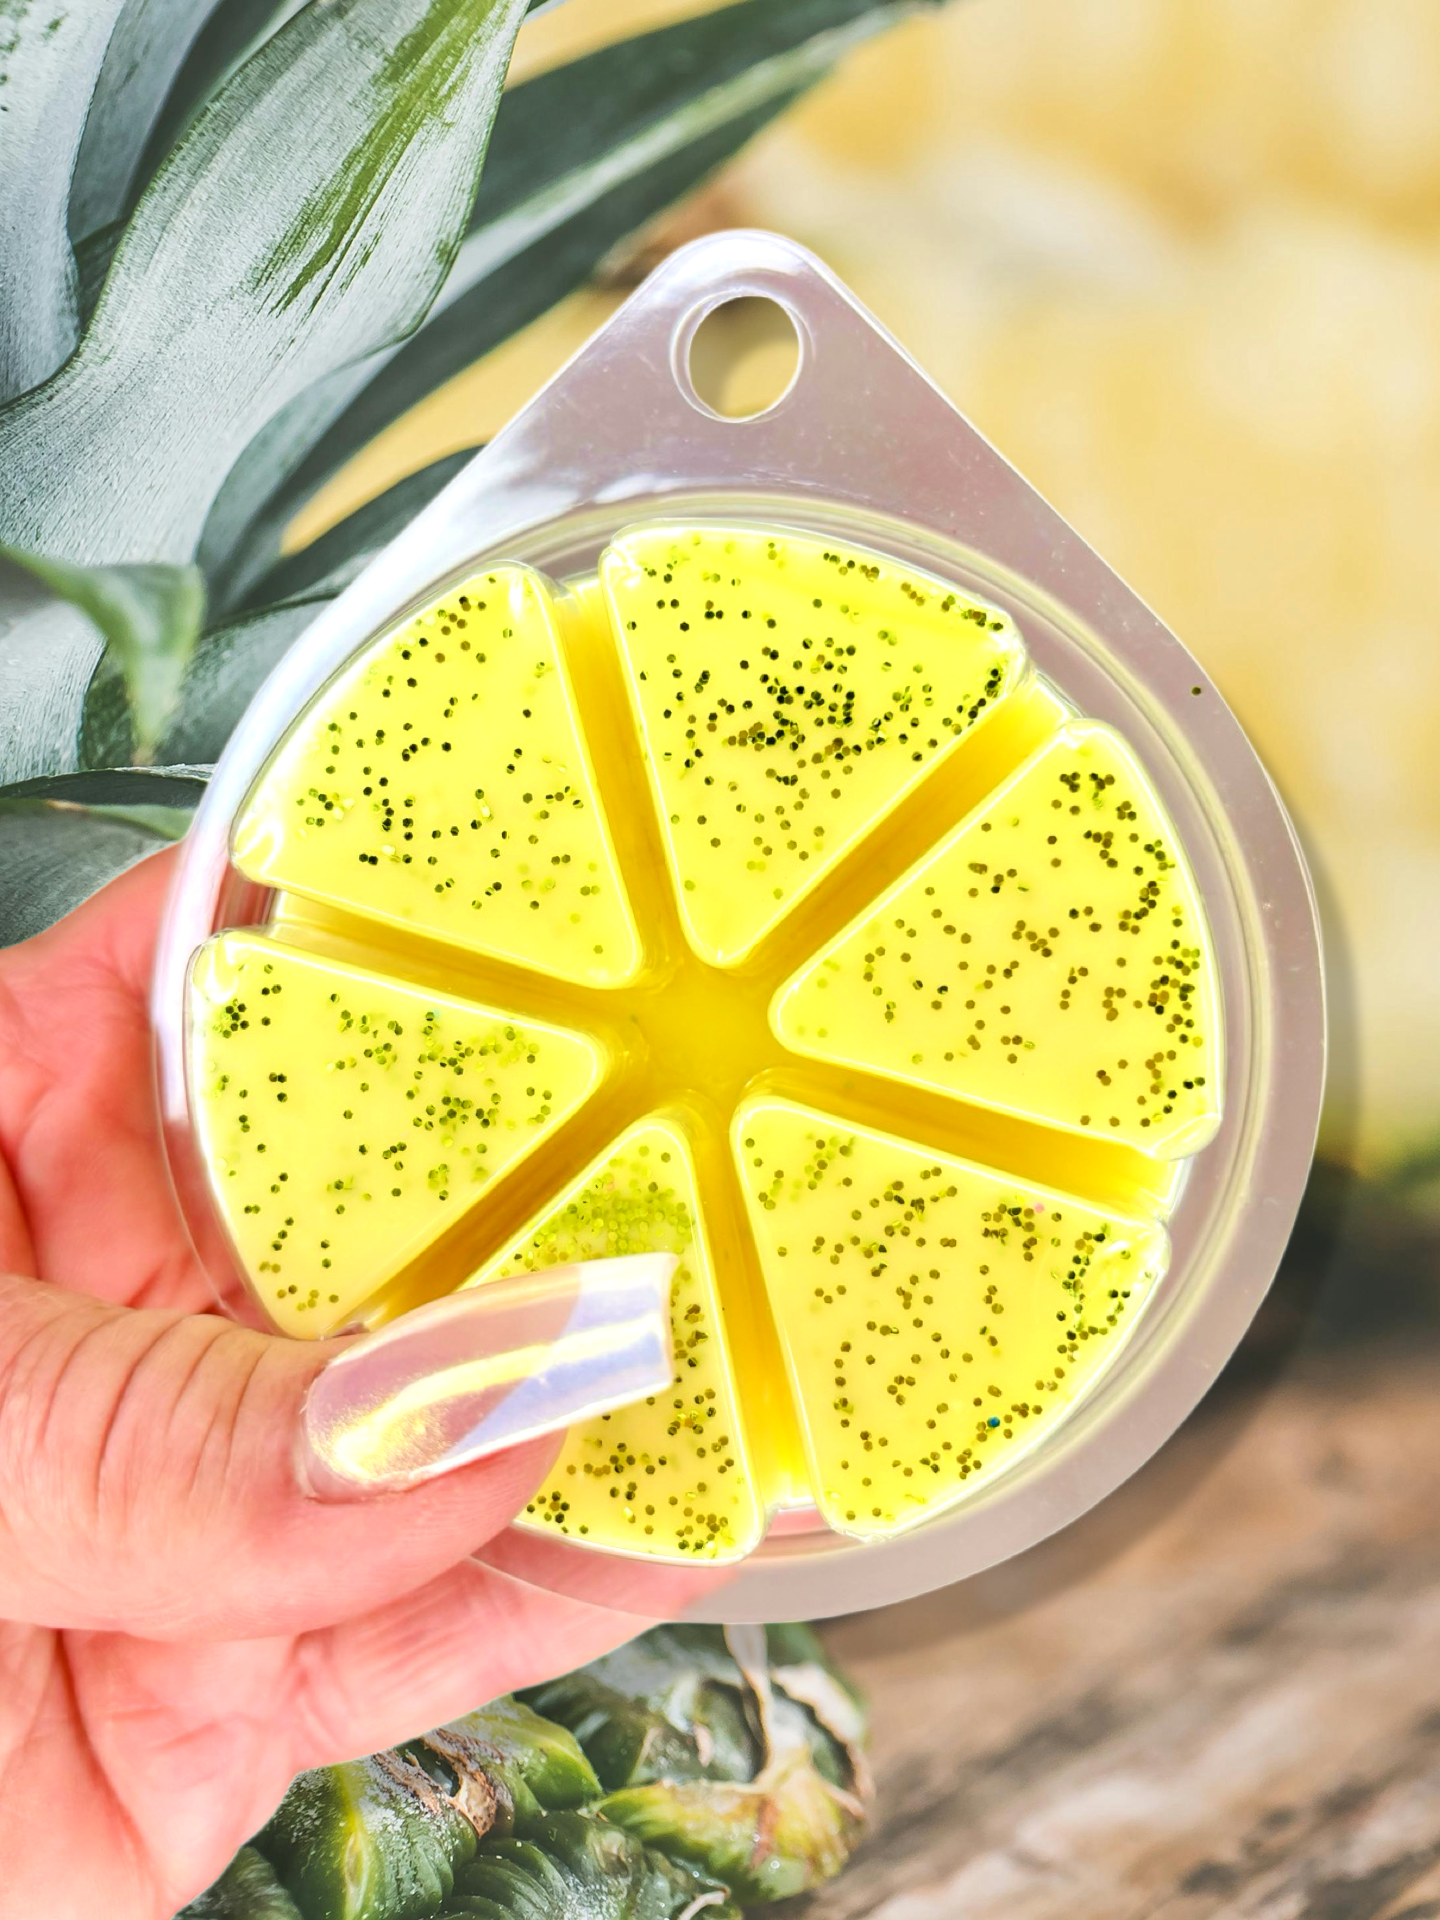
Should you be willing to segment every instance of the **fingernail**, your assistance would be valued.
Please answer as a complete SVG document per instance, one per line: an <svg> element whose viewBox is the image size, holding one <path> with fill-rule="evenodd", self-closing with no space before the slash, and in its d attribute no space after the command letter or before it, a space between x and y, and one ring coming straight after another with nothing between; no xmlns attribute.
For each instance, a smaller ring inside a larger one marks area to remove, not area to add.
<svg viewBox="0 0 1440 1920"><path fill-rule="evenodd" d="M302 1480L316 1499L344 1502L411 1486L510 1446L661 1391L671 1382L669 1294L676 1257L655 1253L576 1263L485 1284L422 1307L344 1350L315 1377L304 1404L301 1453Z"/></svg>

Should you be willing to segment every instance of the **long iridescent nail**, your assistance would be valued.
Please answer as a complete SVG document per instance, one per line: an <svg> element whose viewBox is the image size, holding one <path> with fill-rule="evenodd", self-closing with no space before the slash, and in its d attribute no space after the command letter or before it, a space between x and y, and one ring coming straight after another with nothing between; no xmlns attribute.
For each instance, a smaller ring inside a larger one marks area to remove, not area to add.
<svg viewBox="0 0 1440 1920"><path fill-rule="evenodd" d="M537 1435L556 1430L665 1389L673 1378L668 1294L677 1259L663 1253L576 1263L500 1280L422 1307L344 1350L313 1381L304 1406L301 1471L310 1492L321 1500L352 1500L416 1484Z"/></svg>

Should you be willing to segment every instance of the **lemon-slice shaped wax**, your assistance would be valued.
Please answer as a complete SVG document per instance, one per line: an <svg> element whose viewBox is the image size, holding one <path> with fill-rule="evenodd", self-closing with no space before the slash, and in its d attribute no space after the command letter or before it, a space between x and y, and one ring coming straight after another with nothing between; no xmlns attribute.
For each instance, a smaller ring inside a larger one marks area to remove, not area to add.
<svg viewBox="0 0 1440 1920"><path fill-rule="evenodd" d="M1164 1268L1168 1248L1160 1227L1091 1209L1080 1202L783 1100L761 1098L741 1104L733 1129L734 1149L803 1424L817 1504L834 1529L863 1537L892 1533L942 1510L1046 1432L1106 1364Z"/></svg>
<svg viewBox="0 0 1440 1920"><path fill-rule="evenodd" d="M1162 1158L1191 1153L1212 1136L1220 1114L1221 1060L1214 962L1201 908L1174 831L1134 755L1108 726L1080 720L1066 725L978 810L779 992L772 1016L778 1036L796 1052L853 1064L1015 1112L1072 1132L1103 1135Z"/></svg>
<svg viewBox="0 0 1440 1920"><path fill-rule="evenodd" d="M464 1210L490 1182L543 1141L596 1088L606 1066L602 1048L587 1037L375 975L286 946L260 933L234 932L215 937L197 956L191 980L191 1074L200 1145L232 1243L271 1317L287 1332L319 1335L332 1329Z"/></svg>
<svg viewBox="0 0 1440 1920"><path fill-rule="evenodd" d="M232 839L235 863L250 879L572 980L611 987L634 977L642 951L601 809L547 590L528 570L511 566L477 575L359 655L318 697L276 751L241 816Z"/></svg>
<svg viewBox="0 0 1440 1920"><path fill-rule="evenodd" d="M603 1547L673 1559L729 1561L751 1551L760 1538L765 1520L747 1458L709 1240L701 1212L691 1150L682 1121L657 1113L627 1131L470 1283L574 1261L649 1252L671 1252L680 1257L672 1285L672 1331L676 1373L671 1391L572 1428L550 1479L527 1508L525 1524Z"/></svg>
<svg viewBox="0 0 1440 1920"><path fill-rule="evenodd" d="M719 967L739 963L815 883L1003 698L1023 670L1022 645L1009 619L914 569L810 535L724 528L651 527L626 532L603 556L601 574L640 723L686 935L700 958Z"/></svg>
<svg viewBox="0 0 1440 1920"><path fill-rule="evenodd" d="M284 1330L320 1336L353 1319L376 1324L453 1286L591 1257L672 1251L675 1378L670 1390L577 1426L520 1524L547 1539L678 1564L743 1559L780 1506L811 1498L826 1522L857 1538L894 1534L991 1485L1030 1444L1054 1431L1128 1336L1166 1262L1165 1222L1220 1114L1224 1008L1196 880L1160 800L1126 741L1031 676L1010 620L894 559L801 531L652 523L619 534L591 578L556 589L523 567L491 567L362 651L294 720L242 812L232 842L243 872L275 889L272 928L220 935L198 957L190 1012L192 1108L214 1195L257 1297ZM561 1124L604 1079L604 1093L574 1126Z"/></svg>

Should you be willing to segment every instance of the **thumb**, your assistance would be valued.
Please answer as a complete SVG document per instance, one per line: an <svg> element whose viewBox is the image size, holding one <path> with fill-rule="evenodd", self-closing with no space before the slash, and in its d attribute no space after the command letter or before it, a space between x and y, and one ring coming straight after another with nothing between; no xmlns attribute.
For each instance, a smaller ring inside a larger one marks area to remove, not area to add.
<svg viewBox="0 0 1440 1920"><path fill-rule="evenodd" d="M256 1332L215 1316L124 1309L28 1280L0 1277L0 1616L50 1626L116 1630L149 1637L252 1638L304 1630L355 1616L420 1586L472 1554L507 1524L549 1470L556 1444L536 1437L662 1388L671 1380L668 1334L669 1255L589 1262L489 1284L409 1313L376 1334L312 1345Z"/></svg>

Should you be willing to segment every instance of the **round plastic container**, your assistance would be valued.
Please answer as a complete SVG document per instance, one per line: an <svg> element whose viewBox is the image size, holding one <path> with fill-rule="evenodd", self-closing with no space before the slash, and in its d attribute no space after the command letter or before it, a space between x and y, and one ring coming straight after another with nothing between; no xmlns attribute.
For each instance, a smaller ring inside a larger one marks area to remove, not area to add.
<svg viewBox="0 0 1440 1920"><path fill-rule="evenodd" d="M293 719L357 649L482 565L523 561L559 582L592 573L607 541L637 521L735 522L827 534L923 569L1013 617L1036 670L1081 714L1113 725L1138 758L1179 835L1204 908L1224 1017L1224 1105L1218 1133L1188 1164L1168 1218L1170 1266L1113 1359L1065 1416L950 1510L890 1538L859 1540L833 1532L803 1504L778 1512L760 1546L694 1603L694 1616L734 1622L816 1617L884 1604L955 1581L1025 1549L1075 1518L1136 1470L1185 1419L1233 1351L1270 1283L1289 1234L1311 1162L1322 1090L1325 1046L1322 966L1314 902L1296 837L1262 765L1222 698L1181 643L938 392L899 347L810 254L776 236L744 232L707 237L670 258L556 378L315 621L257 695L215 771L183 849L157 960L154 994L161 1104L177 1189L196 1246L226 1309L263 1323L212 1201L187 1090L185 996L194 953L216 931L264 922L269 899L230 863L231 828ZM741 296L775 301L792 320L800 347L795 380L772 408L747 420L724 419L701 401L690 378L690 343L711 310ZM653 1562L515 1528L488 1548L486 1558L535 1582L640 1611L657 1589Z"/></svg>

